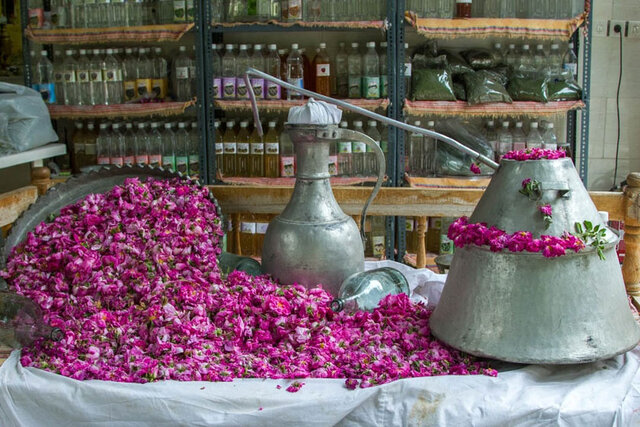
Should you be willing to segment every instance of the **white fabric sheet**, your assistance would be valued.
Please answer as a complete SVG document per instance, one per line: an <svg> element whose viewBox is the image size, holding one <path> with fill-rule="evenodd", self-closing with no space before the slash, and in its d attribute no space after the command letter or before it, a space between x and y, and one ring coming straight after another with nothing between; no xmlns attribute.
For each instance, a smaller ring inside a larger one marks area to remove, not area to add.
<svg viewBox="0 0 640 427"><path fill-rule="evenodd" d="M284 390L292 381L248 379L225 383L167 381L148 384L125 384L92 380L82 382L37 369L20 367L18 351L14 351L0 369L0 426L182 426L219 425L223 426L374 425L380 426L427 425L452 426L466 425L483 426L508 425L541 426L617 426L640 425L640 347L624 355L605 361L590 364L560 367L531 365L501 372L497 378L482 376L453 376L407 379L367 389L347 390L343 380L304 379L305 386L295 394ZM427 270L416 270L388 261L367 264L367 268L391 264L407 274L416 298L427 297L431 305L436 303L445 278Z"/></svg>

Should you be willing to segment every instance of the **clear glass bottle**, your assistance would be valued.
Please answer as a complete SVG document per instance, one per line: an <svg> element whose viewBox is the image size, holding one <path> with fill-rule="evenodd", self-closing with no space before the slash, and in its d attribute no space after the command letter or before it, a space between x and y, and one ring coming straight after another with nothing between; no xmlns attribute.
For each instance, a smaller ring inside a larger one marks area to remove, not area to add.
<svg viewBox="0 0 640 427"><path fill-rule="evenodd" d="M363 57L363 70L362 93L362 97L366 99L376 99L380 98L380 61L375 48L375 42L367 42L367 51Z"/></svg>
<svg viewBox="0 0 640 427"><path fill-rule="evenodd" d="M222 83L223 93L222 97L225 99L235 99L237 95L236 78L236 58L234 53L232 44L225 44L225 52L222 58Z"/></svg>
<svg viewBox="0 0 640 427"><path fill-rule="evenodd" d="M265 71L270 75L278 79L281 79L281 74L280 72L281 68L280 57L278 53L276 44L269 44L269 50L265 60ZM270 81L265 81L265 98L267 99L274 100L281 99L281 89L279 85Z"/></svg>
<svg viewBox="0 0 640 427"><path fill-rule="evenodd" d="M235 70L236 83L237 99L249 99L248 87L247 86L244 78L244 74L247 68L251 67L251 58L249 57L247 49L249 47L245 44L241 44L239 48L239 52L236 61L236 72Z"/></svg>
<svg viewBox="0 0 640 427"><path fill-rule="evenodd" d="M99 53L99 49L93 49L89 64L89 78L91 83L92 105L104 105L104 85L102 79L102 59Z"/></svg>
<svg viewBox="0 0 640 427"><path fill-rule="evenodd" d="M498 135L498 158L499 160L508 152L513 150L513 140L512 135L509 129L509 121L503 121L501 126L497 133Z"/></svg>
<svg viewBox="0 0 640 427"><path fill-rule="evenodd" d="M120 126L118 123L114 123L111 127L111 132L108 134L109 138L109 149L111 164L117 166L124 167L124 160L126 148L124 144L124 139L122 135L119 130Z"/></svg>
<svg viewBox="0 0 640 427"><path fill-rule="evenodd" d="M542 148L543 143L543 139L538 129L538 122L530 122L530 129L526 141L526 148Z"/></svg>
<svg viewBox="0 0 640 427"><path fill-rule="evenodd" d="M348 98L353 99L357 99L362 97L362 73L363 65L362 56L359 51L359 44L355 42L351 44L351 50L348 56Z"/></svg>
<svg viewBox="0 0 640 427"><path fill-rule="evenodd" d="M97 165L107 165L111 164L110 157L110 139L108 133L107 123L101 123L99 126L99 133L96 139L96 147Z"/></svg>
<svg viewBox="0 0 640 427"><path fill-rule="evenodd" d="M55 82L53 65L52 64L47 57L47 50L41 50L40 57L35 66L33 80L34 83L33 88L38 91L39 91L45 103L50 104L56 104L56 99Z"/></svg>
<svg viewBox="0 0 640 427"><path fill-rule="evenodd" d="M523 122L518 120L515 124L515 127L512 132L512 136L513 150L524 150L527 146L527 137L523 130Z"/></svg>
<svg viewBox="0 0 640 427"><path fill-rule="evenodd" d="M319 50L313 61L313 69L315 72L315 92L327 96L331 96L331 65L329 56L326 47L326 43L319 43Z"/></svg>
<svg viewBox="0 0 640 427"><path fill-rule="evenodd" d="M350 313L362 310L367 311L371 311L375 309L383 298L389 295L396 295L402 293L410 296L410 289L407 280L401 272L390 267L384 267L378 269L361 272L348 277L341 285L338 296L331 304L331 309L336 312L344 311Z"/></svg>
<svg viewBox="0 0 640 427"><path fill-rule="evenodd" d="M61 60L57 51L54 51L53 74L53 78L56 103L64 106L65 99L65 95L64 91L65 87L64 82L64 61Z"/></svg>
<svg viewBox="0 0 640 427"><path fill-rule="evenodd" d="M336 95L340 98L347 98L349 93L349 78L348 59L348 55L345 49L345 43L340 41L338 51L335 58L335 63L336 91Z"/></svg>
<svg viewBox="0 0 640 427"><path fill-rule="evenodd" d="M510 43L508 46L508 49L504 57L505 63L510 69L514 69L517 65L519 60L519 56L514 43Z"/></svg>
<svg viewBox="0 0 640 427"><path fill-rule="evenodd" d="M262 44L255 44L254 46L253 53L250 58L250 66L258 71L267 72L266 67L266 62L265 57L263 53ZM261 78L255 76L251 76L250 81L252 89L257 100L258 99L265 99L265 80ZM239 76L239 77L243 78L243 76Z"/></svg>
<svg viewBox="0 0 640 427"><path fill-rule="evenodd" d="M409 136L409 146L407 152L407 162L409 174L413 176L423 176L425 173L423 147L424 146L423 135L418 133L411 133ZM414 121L414 126L421 127L421 121Z"/></svg>
<svg viewBox="0 0 640 427"><path fill-rule="evenodd" d="M365 176L366 170L366 145L362 142L356 141L352 141L352 152L353 174L355 176ZM353 130L362 133L364 133L362 121L357 120L353 122Z"/></svg>
<svg viewBox="0 0 640 427"><path fill-rule="evenodd" d="M24 296L8 291L0 291L0 343L9 347L17 349L31 345L39 339L47 340L56 342L62 340L65 334L60 328L50 326L44 322L41 308L32 300Z"/></svg>
<svg viewBox="0 0 640 427"><path fill-rule="evenodd" d="M352 150L352 142L347 140L345 141L338 141L338 172L340 176L348 177L353 175ZM347 129L349 124L345 121L341 121L340 128Z"/></svg>
<svg viewBox="0 0 640 427"><path fill-rule="evenodd" d="M276 128L277 123L271 120L268 124L268 130L264 138L265 145L264 166L264 176L271 178L279 177L280 175L279 167L280 161L280 147L278 135Z"/></svg>
<svg viewBox="0 0 640 427"><path fill-rule="evenodd" d="M164 123L164 129L162 133L162 169L176 171L176 164L175 135L172 129L171 123Z"/></svg>
<svg viewBox="0 0 640 427"><path fill-rule="evenodd" d="M548 59L546 54L544 50L544 44L537 44L535 52L533 55L533 65L536 71L543 73L545 72L548 65Z"/></svg>
<svg viewBox="0 0 640 427"><path fill-rule="evenodd" d="M542 135L543 143L543 148L545 149L554 150L558 149L558 142L557 137L554 130L554 124L550 122L551 123L547 123L545 131Z"/></svg>
<svg viewBox="0 0 640 427"><path fill-rule="evenodd" d="M117 61L113 54L113 49L110 48L106 50L107 54L104 59L103 72L102 78L104 83L104 101L105 105L121 104L123 101L123 83L121 63Z"/></svg>
<svg viewBox="0 0 640 427"><path fill-rule="evenodd" d="M173 67L174 89L174 95L177 101L186 101L190 100L192 95L191 90L192 90L189 70L191 65L191 60L187 54L185 46L179 46L179 55L174 61Z"/></svg>
<svg viewBox="0 0 640 427"><path fill-rule="evenodd" d="M578 68L578 60L576 55L574 51L574 47L573 43L569 43L567 50L564 55L562 61L562 67L564 71L572 75L574 80L577 80Z"/></svg>
<svg viewBox="0 0 640 427"><path fill-rule="evenodd" d="M166 98L168 94L168 64L162 53L162 47L153 47L154 56L151 58L152 66L152 81L151 88L152 97L159 100L162 100Z"/></svg>
<svg viewBox="0 0 640 427"><path fill-rule="evenodd" d="M226 128L222 140L224 145L223 166L222 170L225 177L231 177L236 176L236 165L237 143L236 135L234 128L235 123L232 121L226 121Z"/></svg>
<svg viewBox="0 0 640 427"><path fill-rule="evenodd" d="M78 92L79 86L77 79L78 64L73 57L73 51L69 49L65 51L65 59L63 63L63 74L64 96L63 101L64 105L81 105Z"/></svg>
<svg viewBox="0 0 640 427"><path fill-rule="evenodd" d="M287 69L287 82L292 85L302 88L304 88L304 68L303 59L297 43L291 45L291 51L286 61ZM299 100L304 98L300 93L289 90L287 90L287 100Z"/></svg>

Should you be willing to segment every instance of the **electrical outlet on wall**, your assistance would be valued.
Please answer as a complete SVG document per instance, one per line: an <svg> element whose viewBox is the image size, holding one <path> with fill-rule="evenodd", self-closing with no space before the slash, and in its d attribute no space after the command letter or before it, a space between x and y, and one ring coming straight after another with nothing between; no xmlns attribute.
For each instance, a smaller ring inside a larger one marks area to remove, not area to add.
<svg viewBox="0 0 640 427"><path fill-rule="evenodd" d="M628 24L628 32L627 37L632 38L640 39L640 21L629 21Z"/></svg>
<svg viewBox="0 0 640 427"><path fill-rule="evenodd" d="M614 31L614 29L616 25L620 25L621 31L624 38L626 35L626 21L620 20L610 20L609 22L608 20L607 32L607 36L610 37L620 37L620 35Z"/></svg>
<svg viewBox="0 0 640 427"><path fill-rule="evenodd" d="M594 20L592 26L593 35L596 37L606 37L607 35L608 21L604 20Z"/></svg>

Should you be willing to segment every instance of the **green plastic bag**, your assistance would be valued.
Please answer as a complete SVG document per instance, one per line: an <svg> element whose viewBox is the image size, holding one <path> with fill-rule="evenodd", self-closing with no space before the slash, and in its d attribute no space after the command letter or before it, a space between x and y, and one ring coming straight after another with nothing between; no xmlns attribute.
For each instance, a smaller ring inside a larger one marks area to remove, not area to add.
<svg viewBox="0 0 640 427"><path fill-rule="evenodd" d="M412 75L412 86L413 90L412 99L415 101L425 100L440 101L455 101L456 99L453 89L453 84L450 72L445 68L436 68L432 69L421 69L413 70Z"/></svg>
<svg viewBox="0 0 640 427"><path fill-rule="evenodd" d="M454 77L460 75L470 72L474 71L473 69L460 54L451 51L445 50L439 52L440 55L445 55L448 63L449 69Z"/></svg>
<svg viewBox="0 0 640 427"><path fill-rule="evenodd" d="M496 59L490 51L486 49L470 49L462 52L462 56L466 59L467 62L474 70L487 69L493 68L497 66Z"/></svg>
<svg viewBox="0 0 640 427"><path fill-rule="evenodd" d="M509 78L508 91L511 97L515 101L532 101L545 103L549 101L548 80L546 77L536 73L513 72Z"/></svg>
<svg viewBox="0 0 640 427"><path fill-rule="evenodd" d="M464 74L463 77L466 88L467 102L471 105L498 102L512 103L512 99L505 88L499 80L499 76L492 72L487 70L481 70L476 72Z"/></svg>

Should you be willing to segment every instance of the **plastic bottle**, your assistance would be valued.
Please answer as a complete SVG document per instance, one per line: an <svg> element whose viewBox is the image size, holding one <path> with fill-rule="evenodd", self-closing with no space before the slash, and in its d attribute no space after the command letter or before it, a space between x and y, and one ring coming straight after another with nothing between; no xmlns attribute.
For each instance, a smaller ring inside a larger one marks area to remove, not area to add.
<svg viewBox="0 0 640 427"><path fill-rule="evenodd" d="M380 63L379 73L380 77L380 97L384 98L388 97L388 75L387 52L387 42L381 42L380 45L379 63Z"/></svg>
<svg viewBox="0 0 640 427"><path fill-rule="evenodd" d="M573 48L574 48L573 43L569 43L567 50L564 55L562 61L562 66L564 71L571 74L574 80L577 80L578 68L578 60Z"/></svg>
<svg viewBox="0 0 640 427"><path fill-rule="evenodd" d="M288 0L288 22L292 22L299 21L303 19L303 0Z"/></svg>
<svg viewBox="0 0 640 427"><path fill-rule="evenodd" d="M200 144L199 135L197 127L197 122L191 122L190 128L188 131L189 138L188 151L189 176L193 178L199 177L201 168L200 167Z"/></svg>
<svg viewBox="0 0 640 427"><path fill-rule="evenodd" d="M353 172L352 155L352 142L348 140L344 141L342 140L337 143L338 145L338 174L345 177L352 176ZM346 121L341 121L340 128L347 129L348 125Z"/></svg>
<svg viewBox="0 0 640 427"><path fill-rule="evenodd" d="M413 176L423 176L425 173L423 149L424 142L423 141L423 135L418 133L411 133L409 136L409 145L407 155L407 159L405 163L408 167L408 172ZM414 121L414 126L421 127L421 121Z"/></svg>
<svg viewBox="0 0 640 427"><path fill-rule="evenodd" d="M286 61L287 67L287 82L297 87L304 88L304 70L303 59L297 43L293 43L291 49L291 51ZM292 100L303 99L302 95L296 92L287 89L287 99Z"/></svg>
<svg viewBox="0 0 640 427"><path fill-rule="evenodd" d="M494 120L488 120L486 127L485 137L490 146L494 153L495 156L498 150L498 142L497 133L495 128L495 124Z"/></svg>
<svg viewBox="0 0 640 427"><path fill-rule="evenodd" d="M366 144L362 142L357 141L352 141L352 152L353 174L355 176L365 176L366 170ZM361 133L364 133L362 121L357 120L353 122L354 130Z"/></svg>
<svg viewBox="0 0 640 427"><path fill-rule="evenodd" d="M554 129L554 123L547 123L545 131L542 135L543 143L543 148L546 149L554 150L558 149L558 143L556 135Z"/></svg>
<svg viewBox="0 0 640 427"><path fill-rule="evenodd" d="M236 79L236 83L237 99L249 99L248 88L244 78L244 74L247 69L251 66L251 58L249 57L246 44L241 44L239 48L239 52L236 61L236 69L235 73Z"/></svg>
<svg viewBox="0 0 640 427"><path fill-rule="evenodd" d="M529 1L528 17L528 18L533 19L544 19L549 18L549 1Z"/></svg>
<svg viewBox="0 0 640 427"><path fill-rule="evenodd" d="M176 171L175 137L175 135L171 128L171 123L164 123L164 129L162 133L162 165L163 169Z"/></svg>
<svg viewBox="0 0 640 427"><path fill-rule="evenodd" d="M279 155L280 149L278 135L276 129L276 122L271 120L268 124L268 130L264 138L265 145L264 166L264 177L274 178L280 176L279 165Z"/></svg>
<svg viewBox="0 0 640 427"><path fill-rule="evenodd" d="M433 138L425 136L423 140L424 143L423 148L423 153L424 157L423 164L423 168L425 176L433 176L436 174L437 158L437 141ZM435 122L430 120L427 123L426 129L430 130L434 130L435 126Z"/></svg>
<svg viewBox="0 0 640 427"><path fill-rule="evenodd" d="M573 17L573 0L555 0L556 9L555 10L555 16L550 16L550 18L563 19L568 19Z"/></svg>
<svg viewBox="0 0 640 427"><path fill-rule="evenodd" d="M65 59L62 65L63 82L64 90L63 89L64 97L62 101L65 105L78 105L80 102L78 94L79 84L76 77L78 69L78 64L73 57L73 51L69 49L65 51Z"/></svg>
<svg viewBox="0 0 640 427"><path fill-rule="evenodd" d="M154 47L154 55L151 59L153 72L152 77L151 92L154 99L162 100L166 98L168 94L168 65L167 61L163 56L161 47Z"/></svg>
<svg viewBox="0 0 640 427"><path fill-rule="evenodd" d="M95 131L94 122L89 122L86 127L85 138L85 165L97 165L97 136Z"/></svg>
<svg viewBox="0 0 640 427"><path fill-rule="evenodd" d="M237 95L236 84L236 58L234 53L232 44L225 44L225 52L222 58L222 81L223 93L222 97L225 99L235 99Z"/></svg>
<svg viewBox="0 0 640 427"><path fill-rule="evenodd" d="M104 104L104 88L102 78L102 67L101 65L102 61L99 54L99 49L92 49L92 55L89 61L89 78L91 85L91 105L100 105Z"/></svg>
<svg viewBox="0 0 640 427"><path fill-rule="evenodd" d="M120 131L120 123L115 123L111 125L110 140L110 148L111 164L118 166L124 166L124 160L126 148L124 142L124 135Z"/></svg>
<svg viewBox="0 0 640 427"><path fill-rule="evenodd" d="M319 43L319 51L315 57L313 63L313 69L315 72L315 92L327 96L331 96L331 68L330 59L326 49L326 43Z"/></svg>
<svg viewBox="0 0 640 427"><path fill-rule="evenodd" d="M250 58L250 66L259 71L266 72L266 62L261 44L254 45L253 53ZM265 99L265 80L254 76L253 75L250 79L251 86L257 99ZM243 75L238 77L244 79Z"/></svg>
<svg viewBox="0 0 640 427"><path fill-rule="evenodd" d="M499 42L497 42L493 44L492 55L497 65L501 65L505 64L505 59L502 47L502 44Z"/></svg>
<svg viewBox="0 0 640 427"><path fill-rule="evenodd" d="M123 103L123 82L121 64L117 61L113 55L113 49L107 49L107 54L104 59L103 74L102 78L104 83L105 95L105 105L111 105Z"/></svg>
<svg viewBox="0 0 640 427"><path fill-rule="evenodd" d="M85 135L83 123L79 121L74 123L74 132L72 138L72 144L73 154L71 158L72 166L73 173L79 173L81 168L86 165L85 154Z"/></svg>
<svg viewBox="0 0 640 427"><path fill-rule="evenodd" d="M455 3L456 11L455 16L458 18L472 18L472 0L456 0ZM440 18L447 18L449 19L453 17L448 15L450 15L450 8L443 8L440 12Z"/></svg>
<svg viewBox="0 0 640 427"><path fill-rule="evenodd" d="M60 328L49 326L44 322L41 308L29 298L7 291L0 291L0 342L4 345L17 349L25 346L29 346L39 339L54 341L59 341L63 339L65 335Z"/></svg>
<svg viewBox="0 0 640 427"><path fill-rule="evenodd" d="M261 177L265 176L264 171L265 162L264 155L264 143L259 135L257 129L255 125L249 137L250 147L249 176L256 177Z"/></svg>
<svg viewBox="0 0 640 427"><path fill-rule="evenodd" d="M109 26L111 27L126 26L128 21L127 12L127 7L126 0L111 0L111 5L109 8Z"/></svg>
<svg viewBox="0 0 640 427"><path fill-rule="evenodd" d="M218 119L214 121L215 143L215 154L216 176L222 175L224 149L223 136L220 130L221 123Z"/></svg>
<svg viewBox="0 0 640 427"><path fill-rule="evenodd" d="M542 148L542 144L543 142L542 137L538 128L538 122L531 122L529 125L529 133L527 136L527 148Z"/></svg>
<svg viewBox="0 0 640 427"><path fill-rule="evenodd" d="M186 0L173 0L172 4L173 8L173 23L182 23L186 22L187 13L186 6Z"/></svg>
<svg viewBox="0 0 640 427"><path fill-rule="evenodd" d="M110 143L108 135L107 123L101 123L99 126L99 133L96 139L96 147L97 165L107 165L111 164L110 157Z"/></svg>
<svg viewBox="0 0 640 427"><path fill-rule="evenodd" d="M213 86L212 84L213 92L213 99L222 99L222 58L218 51L218 44L212 44L212 58Z"/></svg>
<svg viewBox="0 0 640 427"><path fill-rule="evenodd" d="M483 15L484 17L495 18L499 18L501 11L501 0L484 0Z"/></svg>
<svg viewBox="0 0 640 427"><path fill-rule="evenodd" d="M381 300L388 295L394 295L402 293L410 296L410 289L407 281L400 271L389 267L384 267L378 269L357 273L347 278L342 284L337 298L331 304L331 309L336 312L344 311L350 313L352 313L360 310L371 311L376 308Z"/></svg>
<svg viewBox="0 0 640 427"><path fill-rule="evenodd" d="M365 174L368 176L377 176L378 172L378 164L377 157L375 153L372 149L367 146L366 148L365 169ZM375 141L378 146L380 146L381 139L381 135L377 127L377 122L374 120L368 120L368 127L366 131L366 134Z"/></svg>
<svg viewBox="0 0 640 427"><path fill-rule="evenodd" d="M188 131L186 130L186 126L184 122L178 122L178 129L175 135L176 171L184 175L188 174L189 168L188 159L189 161L189 140Z"/></svg>
<svg viewBox="0 0 640 427"><path fill-rule="evenodd" d="M522 47L522 51L520 54L519 59L518 70L525 72L531 72L535 71L535 67L532 53L528 44L524 44Z"/></svg>
<svg viewBox="0 0 640 427"><path fill-rule="evenodd" d="M543 73L546 69L548 65L548 61L547 56L544 50L544 44L537 44L535 52L533 56L533 65L536 71Z"/></svg>
<svg viewBox="0 0 640 427"><path fill-rule="evenodd" d="M137 61L136 84L136 99L151 99L152 90L153 62L148 54L148 50L145 48L139 48Z"/></svg>
<svg viewBox="0 0 640 427"><path fill-rule="evenodd" d="M265 60L265 71L270 75L278 79L281 79L280 69L281 70L280 56L278 55L277 46L274 44L270 44L268 54ZM281 99L281 89L279 85L270 81L265 81L265 98L272 100Z"/></svg>
<svg viewBox="0 0 640 427"><path fill-rule="evenodd" d="M239 176L246 177L250 175L249 172L250 143L248 128L248 121L244 121L240 122L240 129L236 137L237 143L236 166L236 175Z"/></svg>
<svg viewBox="0 0 640 427"><path fill-rule="evenodd" d="M143 5L142 1L135 0L127 2L128 20L128 25L133 26L143 25L142 9L142 5Z"/></svg>
<svg viewBox="0 0 640 427"><path fill-rule="evenodd" d="M512 132L512 136L513 150L524 150L527 146L527 137L523 130L523 122L518 120L515 124L515 128Z"/></svg>
<svg viewBox="0 0 640 427"><path fill-rule="evenodd" d="M24 0L27 1L28 12L29 24L32 28L40 28L44 26L44 5L42 0Z"/></svg>
<svg viewBox="0 0 640 427"><path fill-rule="evenodd" d="M153 122L155 123L151 123L151 130L147 146L148 164L154 167L162 166L162 144L164 143L164 139L162 135L160 123Z"/></svg>
<svg viewBox="0 0 640 427"><path fill-rule="evenodd" d="M148 133L145 129L146 123L138 123L138 130L135 135L135 164L143 166L150 164L150 160L149 156L151 147L151 142L159 133L159 124L156 122L152 122L149 126L150 128Z"/></svg>
<svg viewBox="0 0 640 427"><path fill-rule="evenodd" d="M498 137L498 161L508 152L513 150L513 140L512 135L509 129L509 121L503 121L501 128L497 131Z"/></svg>
<svg viewBox="0 0 640 427"><path fill-rule="evenodd" d="M278 49L278 53L280 57L281 69L280 73L281 75L281 79L285 81L286 81L287 75L287 68L288 50L286 49ZM281 99L287 99L287 97L288 91L282 90L281 91Z"/></svg>
<svg viewBox="0 0 640 427"><path fill-rule="evenodd" d="M367 42L367 51L363 58L363 68L362 97L366 99L376 99L380 98L380 63L378 55L375 49L375 42Z"/></svg>
<svg viewBox="0 0 640 427"><path fill-rule="evenodd" d="M135 135L133 132L131 123L127 123L123 125L119 124L114 124L113 131L111 135L113 142L113 148L122 156L122 164L126 166L131 166L135 164Z"/></svg>
<svg viewBox="0 0 640 427"><path fill-rule="evenodd" d="M56 104L56 95L54 79L54 72L52 64L47 57L47 51L43 49L40 53L40 57L35 67L33 80L34 82L33 89L39 91L45 103L50 104Z"/></svg>
<svg viewBox="0 0 640 427"><path fill-rule="evenodd" d="M296 161L293 143L287 133L284 132L280 134L279 140L280 144L279 150L280 152L280 177L295 177L296 167Z"/></svg>
<svg viewBox="0 0 640 427"><path fill-rule="evenodd" d="M122 64L123 70L123 94L124 102L131 102L137 99L137 88L136 84L138 60L133 54L132 48L125 48L125 56Z"/></svg>
<svg viewBox="0 0 640 427"><path fill-rule="evenodd" d="M345 43L340 41L338 51L335 58L336 93L339 98L347 98L349 93L349 78L348 59L348 55L345 49Z"/></svg>
<svg viewBox="0 0 640 427"><path fill-rule="evenodd" d="M233 130L235 123L232 121L226 121L226 129L223 135L224 152L223 157L223 168L222 168L224 176L229 177L236 176L236 165L237 143L236 135L234 129Z"/></svg>
<svg viewBox="0 0 640 427"><path fill-rule="evenodd" d="M514 69L517 65L519 60L519 56L516 50L516 48L515 44L511 43L508 45L508 49L504 57L505 63L510 69Z"/></svg>
<svg viewBox="0 0 640 427"><path fill-rule="evenodd" d="M359 44L354 42L355 43L351 43L351 50L348 55L348 98L353 99L361 98L362 94L362 76L363 64L362 57L358 50Z"/></svg>

